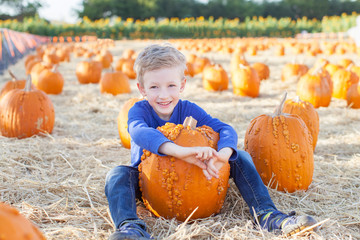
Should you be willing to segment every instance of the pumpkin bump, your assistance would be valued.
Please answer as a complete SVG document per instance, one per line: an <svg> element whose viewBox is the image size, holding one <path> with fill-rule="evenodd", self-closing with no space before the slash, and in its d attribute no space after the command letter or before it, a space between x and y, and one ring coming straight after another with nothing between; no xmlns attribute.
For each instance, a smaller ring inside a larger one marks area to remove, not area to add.
<svg viewBox="0 0 360 240"><path fill-rule="evenodd" d="M191 219L204 218L219 212L224 202L228 186L229 171L230 167L228 163L223 166L220 170L218 179L207 180L203 173L202 169L197 166L171 156L160 156L145 150L141 158L142 162L139 166L139 182L142 195L145 204L148 209L157 216L161 216L168 219L175 218L180 221L184 221L189 217ZM184 124L167 123L163 126L156 128L176 144L186 147L201 146L209 146L216 149L220 135L207 126L203 126L193 129L184 122Z"/></svg>

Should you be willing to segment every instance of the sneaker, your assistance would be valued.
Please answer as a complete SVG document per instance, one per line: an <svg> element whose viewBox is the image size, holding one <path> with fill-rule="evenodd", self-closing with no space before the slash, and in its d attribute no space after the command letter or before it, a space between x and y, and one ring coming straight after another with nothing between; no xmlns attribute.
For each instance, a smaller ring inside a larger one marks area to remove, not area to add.
<svg viewBox="0 0 360 240"><path fill-rule="evenodd" d="M146 232L145 227L140 224L136 223L136 221L131 221L127 222L124 222L117 231L113 233L110 235L108 240L147 240L152 239L149 233Z"/></svg>
<svg viewBox="0 0 360 240"><path fill-rule="evenodd" d="M287 236L290 236L306 228L316 224L317 222L313 217L309 216L295 216L295 210L288 215L283 213L279 211L273 211L262 215L259 218L259 223L262 228L267 230L270 232L276 232L281 231L281 233ZM308 230L315 230L318 228L315 227Z"/></svg>

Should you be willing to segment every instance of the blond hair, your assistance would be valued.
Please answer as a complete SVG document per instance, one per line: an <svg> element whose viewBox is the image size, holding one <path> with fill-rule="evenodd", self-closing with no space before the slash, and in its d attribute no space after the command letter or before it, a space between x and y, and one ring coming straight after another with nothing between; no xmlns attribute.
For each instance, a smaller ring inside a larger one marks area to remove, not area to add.
<svg viewBox="0 0 360 240"><path fill-rule="evenodd" d="M137 79L140 84L143 85L143 79L145 72L152 71L164 68L179 67L181 80L185 77L184 72L186 68L186 59L184 55L180 51L170 44L168 43L162 45L158 44L153 44L147 47L141 52L139 54L134 64L134 68L137 74Z"/></svg>

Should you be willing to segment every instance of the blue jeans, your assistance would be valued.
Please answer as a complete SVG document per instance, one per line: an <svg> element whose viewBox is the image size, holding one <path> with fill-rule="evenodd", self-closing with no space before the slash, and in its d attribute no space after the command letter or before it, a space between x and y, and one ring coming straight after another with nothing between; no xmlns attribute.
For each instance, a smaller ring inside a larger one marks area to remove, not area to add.
<svg viewBox="0 0 360 240"><path fill-rule="evenodd" d="M134 220L141 221L145 225L138 217L136 211L136 199L141 199L141 193L139 187L139 172L136 167L126 166L118 166L109 171L106 177L105 189L105 193L108 200L110 213L117 229L124 220ZM250 213L254 216L254 210L257 216L262 215L264 212L277 210L271 199L267 189L256 170L250 155L247 152L238 150L238 156L236 160L230 162L230 178L234 178L233 179L241 194L250 209Z"/></svg>

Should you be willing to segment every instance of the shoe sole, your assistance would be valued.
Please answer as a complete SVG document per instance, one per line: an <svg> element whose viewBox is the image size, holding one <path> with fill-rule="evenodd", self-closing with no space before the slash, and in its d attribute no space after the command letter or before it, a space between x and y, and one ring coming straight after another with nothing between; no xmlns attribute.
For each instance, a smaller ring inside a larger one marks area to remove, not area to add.
<svg viewBox="0 0 360 240"><path fill-rule="evenodd" d="M299 227L288 233L286 233L287 238L288 237L296 234L305 229L307 229L306 232L312 231L318 227L316 225L312 226L309 226L303 225Z"/></svg>

